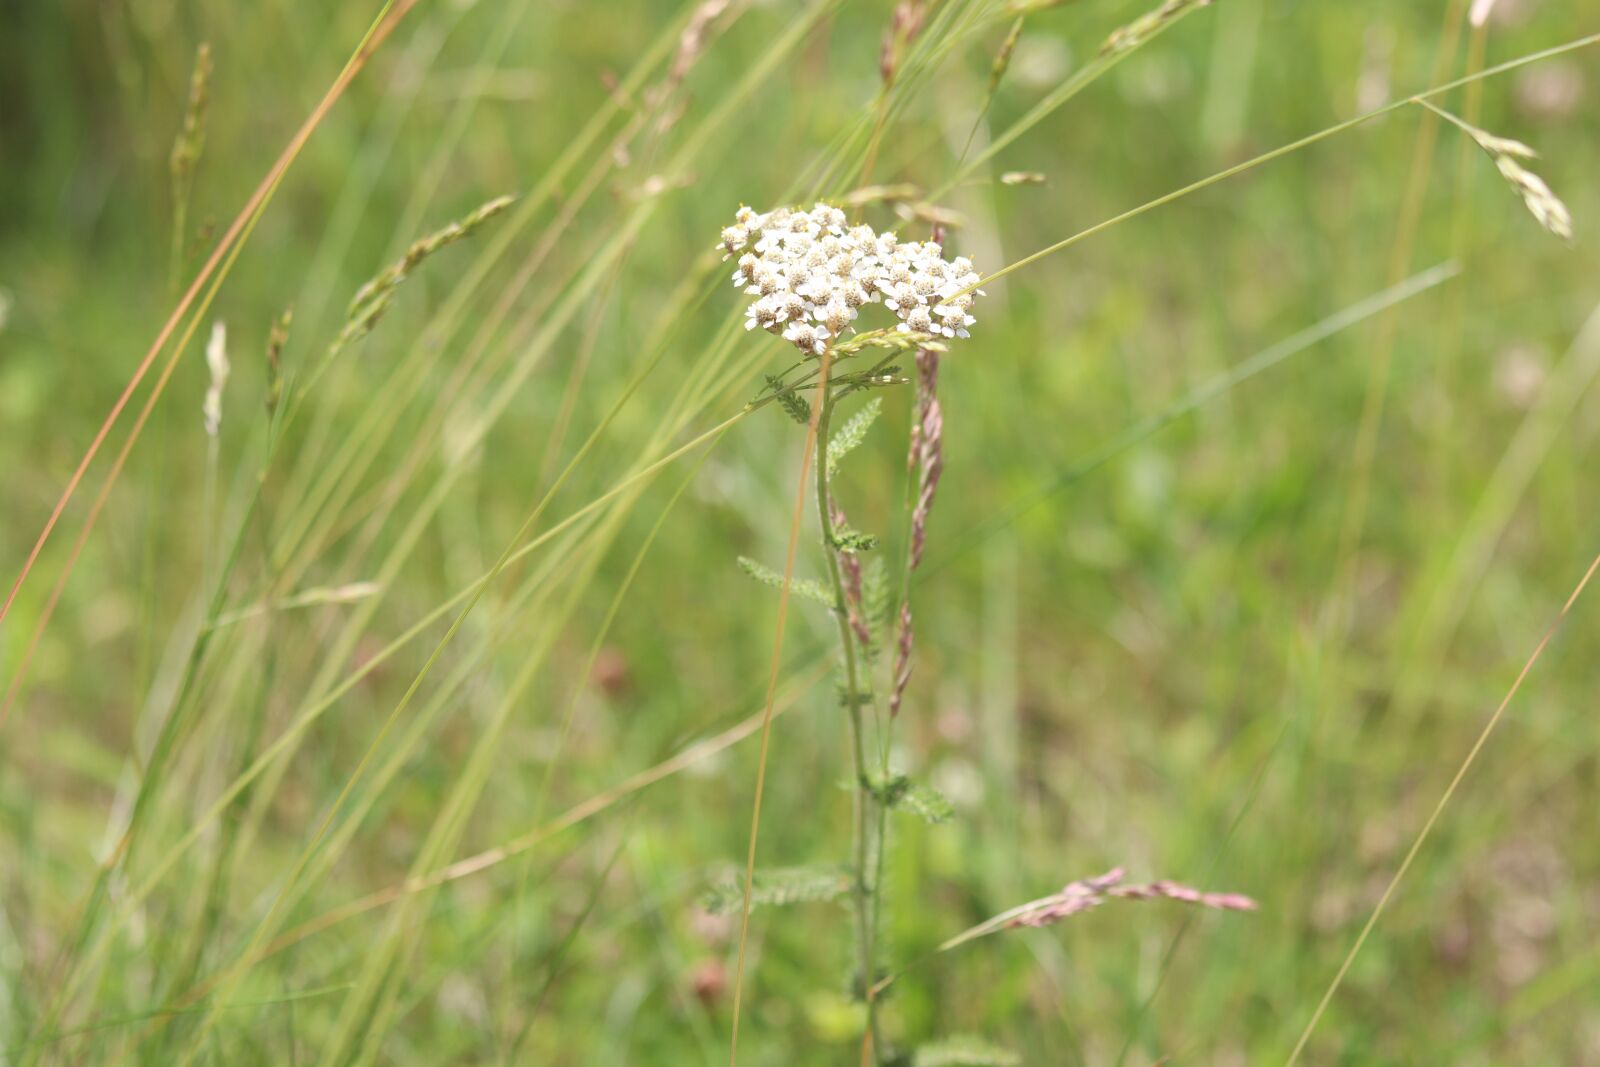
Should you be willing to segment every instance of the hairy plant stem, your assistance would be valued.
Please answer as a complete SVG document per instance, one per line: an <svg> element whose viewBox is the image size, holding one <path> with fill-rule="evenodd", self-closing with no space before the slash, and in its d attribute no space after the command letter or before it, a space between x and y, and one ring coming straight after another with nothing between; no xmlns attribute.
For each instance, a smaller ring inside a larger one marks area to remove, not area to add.
<svg viewBox="0 0 1600 1067"><path fill-rule="evenodd" d="M909 602L914 566L911 557L915 508L921 485L921 467L919 462L911 462L901 505L905 556L897 605ZM881 887L883 883L885 863L888 805L880 800L877 806L877 850L870 927L875 941L881 915ZM880 726L880 781L886 784L890 781L889 749L894 720L892 715L878 709ZM878 997L896 975L891 975L881 979L874 972L865 985L865 996L868 1007L869 1020L875 1022ZM921 411L923 400L923 381L919 372L913 375L913 396L911 410L911 424L914 443L921 423ZM877 1045L875 1032L871 1038L875 1050ZM863 1054L863 1067L871 1061ZM893 617L900 617L897 609Z"/></svg>
<svg viewBox="0 0 1600 1067"><path fill-rule="evenodd" d="M878 891L876 870L870 860L869 840L872 824L872 808L877 802L868 785L855 638L849 624L831 509L827 455L829 426L834 400L830 397L823 401L818 414L818 430L815 445L816 501L829 577L834 598L834 612L845 668L845 700L851 732L853 772L854 852L853 898L860 988L865 995L876 979L875 924L874 901ZM875 999L867 995L867 1031L872 1063L882 1062ZM883 841L876 842L880 855Z"/></svg>
<svg viewBox="0 0 1600 1067"><path fill-rule="evenodd" d="M866 1002L868 1017L867 1039L871 1049L863 1048L861 1067L881 1062L881 1043L878 1038L877 1011L878 982L875 958L878 931L880 923L888 806L882 799L866 794L864 782L860 791L864 799L871 799L876 809L875 861L867 921L868 939L873 969L863 978L863 992ZM886 784L889 778L886 740L881 758L880 780ZM884 733L890 728L885 719Z"/></svg>

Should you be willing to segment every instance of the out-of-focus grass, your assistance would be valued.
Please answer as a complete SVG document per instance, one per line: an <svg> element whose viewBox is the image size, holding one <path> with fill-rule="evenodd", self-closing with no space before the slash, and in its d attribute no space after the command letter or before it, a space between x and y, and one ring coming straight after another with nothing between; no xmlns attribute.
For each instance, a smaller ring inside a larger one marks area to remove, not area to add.
<svg viewBox="0 0 1600 1067"><path fill-rule="evenodd" d="M521 836L757 709L774 602L733 559L780 559L798 447L784 419L766 410L614 496L505 569L442 646L457 603L331 701L352 673L483 575L546 493L536 537L739 408L783 354L727 326L736 304L708 247L735 206L852 187L874 117L885 4L842 3L805 28L807 6L756 5L714 32L678 90L652 99L692 4L518 4L421 4L308 145L210 313L227 322L235 373L224 399L218 514L207 513L203 361L189 352L75 572L0 741L0 1042L13 1060L290 1062L355 1053L386 1061L717 1062L726 1056L728 930L696 913L697 895L743 853L755 754L738 744L485 870L320 929L264 960L257 950L355 900ZM1420 111L1403 111L1147 214L992 284L977 332L943 368L947 464L918 601L918 667L901 725L902 759L957 800L954 823L895 829L885 955L901 962L989 914L1115 864L1259 897L1260 915L1222 918L1133 905L979 943L896 984L884 1015L896 1040L978 1031L1040 1063L1281 1062L1439 792L1597 546L1586 462L1595 446L1595 301L1595 58L1585 50L1486 82L1480 124L1541 149L1539 168L1579 220L1573 249L1537 230L1491 169L1443 131L1421 217L1415 267L1446 259L1464 218L1460 277L1402 305L1347 628L1326 626L1376 325L1359 325L1230 390L980 539L964 536L1244 359L1383 288ZM24 4L0 25L0 444L8 586L70 470L170 306L168 162L199 40L216 62L190 220L195 254L239 206L371 20L375 6L139 2L106 9ZM1311 1044L1307 1062L1585 1062L1600 1054L1594 839L1593 614L1580 602L1364 949ZM1425 84L1440 26L1439 4L1226 2L1189 17L1005 148L947 197L968 222L948 243L990 271L1140 203ZM756 914L744 1062L847 1062L859 1021L846 996L848 919L816 906ZM1008 20L950 2L896 92L872 179L940 187L955 171ZM329 367L289 425L246 526L264 448L265 339L284 306L296 307L286 367L316 366L353 291L419 236L504 191L534 202L427 262L368 339ZM842 860L848 823L842 722L822 683L777 722L761 856L770 864ZM125 868L90 895L139 789L210 595L198 561L220 555L244 528L229 608L367 580L383 591L355 602L270 612L220 630L195 668L171 759L161 764ZM1089 0L1032 16L972 152L1025 116L1142 6ZM885 421L852 460L848 502L856 525L883 530L899 498L906 402L891 395ZM1485 41L1489 64L1594 32L1578 2L1503 3ZM80 499L0 631L0 675L9 683L84 511ZM811 679L829 621L795 605L789 673ZM993 184L1004 170L1043 171L1045 185Z"/></svg>

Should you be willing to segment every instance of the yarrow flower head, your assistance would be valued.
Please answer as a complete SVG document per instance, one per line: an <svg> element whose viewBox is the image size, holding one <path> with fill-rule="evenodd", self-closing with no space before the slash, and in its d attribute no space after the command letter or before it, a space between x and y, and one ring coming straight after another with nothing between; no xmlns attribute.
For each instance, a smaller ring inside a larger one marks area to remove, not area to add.
<svg viewBox="0 0 1600 1067"><path fill-rule="evenodd" d="M746 310L746 330L760 328L788 340L806 355L820 355L831 340L837 341L867 303L883 303L900 321L900 331L954 338L968 338L981 277L967 257L946 260L937 242L901 242L893 232L880 234L865 225L849 226L843 210L819 202L809 212L781 207L762 214L741 206L732 224L721 231L725 260L737 260L731 281L754 299Z"/></svg>

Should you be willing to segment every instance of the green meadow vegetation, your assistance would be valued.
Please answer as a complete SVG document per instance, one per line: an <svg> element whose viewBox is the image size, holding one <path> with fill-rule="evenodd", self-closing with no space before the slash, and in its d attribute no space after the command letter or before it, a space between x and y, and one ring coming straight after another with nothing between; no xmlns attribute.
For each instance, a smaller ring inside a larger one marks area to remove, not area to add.
<svg viewBox="0 0 1600 1067"><path fill-rule="evenodd" d="M0 1064L419 1064L1304 1065L1600 1063L1599 604L1600 505L1585 485L1600 439L1600 17L1583 0L265 0L67 1L0 10L0 861ZM888 281L807 312L833 330L745 329L756 213L819 204L815 242L896 235L932 318L890 310ZM935 330L954 303L971 304L970 338Z"/></svg>

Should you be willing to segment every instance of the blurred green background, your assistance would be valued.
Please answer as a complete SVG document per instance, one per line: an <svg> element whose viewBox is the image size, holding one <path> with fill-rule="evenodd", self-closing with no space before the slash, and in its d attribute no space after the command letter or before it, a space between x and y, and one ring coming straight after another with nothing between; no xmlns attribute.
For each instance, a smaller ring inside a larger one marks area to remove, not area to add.
<svg viewBox="0 0 1600 1067"><path fill-rule="evenodd" d="M782 567L801 431L770 409L583 512L636 469L733 415L790 356L773 338L728 331L743 305L710 248L736 207L890 182L938 190L1147 8L1142 0L1081 0L1033 12L987 108L992 62L1014 19L1006 3L933 2L887 96L879 72L890 2L681 4L663 0L421 0L311 136L198 325L84 547L0 731L0 1061L9 1062L724 1063L737 925L701 911L701 894L744 858L756 764L752 737L462 878L317 929L264 959L262 945L406 878L514 840L760 710L778 598L734 566L740 554ZM1532 164L1577 218L1571 247L1542 232L1468 138L1408 107L1133 219L996 281L942 371L946 466L918 586L916 670L896 734L895 763L949 795L958 816L937 827L897 818L888 863L885 956L900 965L983 918L1113 866L1257 897L1253 916L1119 902L1050 929L1006 932L919 968L892 987L884 1018L897 1047L975 1033L1035 1064L1282 1063L1440 795L1599 545L1600 510L1584 479L1600 442L1597 53L1582 48L1437 99L1541 151ZM0 568L8 589L85 448L195 271L378 15L376 2L129 0L0 8ZM1600 1063L1600 841L1595 828L1597 611L1580 599L1444 813L1319 1023L1302 1063ZM1226 0L1188 14L973 170L939 201L959 217L945 244L988 271L1271 148L1466 70L1473 53L1457 2ZM754 913L740 1062L855 1063L861 1015L848 994L850 920L841 906L814 904ZM797 600L783 658L794 707L776 723L760 841L763 865L843 862L850 837L844 724L826 676L831 620ZM116 427L0 629L0 680L12 685L89 510L167 351ZM1454 259L1459 275L1286 358L1123 448L1126 434L1260 353L1424 268ZM422 236L505 192L524 204L419 265L371 334L325 361L353 292ZM909 403L898 389L838 488L856 524L897 542ZM1596 32L1596 11L1579 0L1501 0L1478 40L1489 65ZM200 42L212 55L200 153L182 226L169 166ZM533 534L585 515L497 577L454 633L438 607L486 573L551 486ZM204 342L222 321L233 369L214 446L203 427ZM267 443L268 333L287 307L290 423ZM1359 427L1377 366L1385 405L1364 463ZM865 218L921 239L927 225L872 202ZM1405 189L1425 161L1410 249ZM232 800L227 790L263 754L280 754ZM822 573L810 524L797 570ZM881 115L882 141L865 178L866 136ZM686 19L713 17L685 47Z"/></svg>

